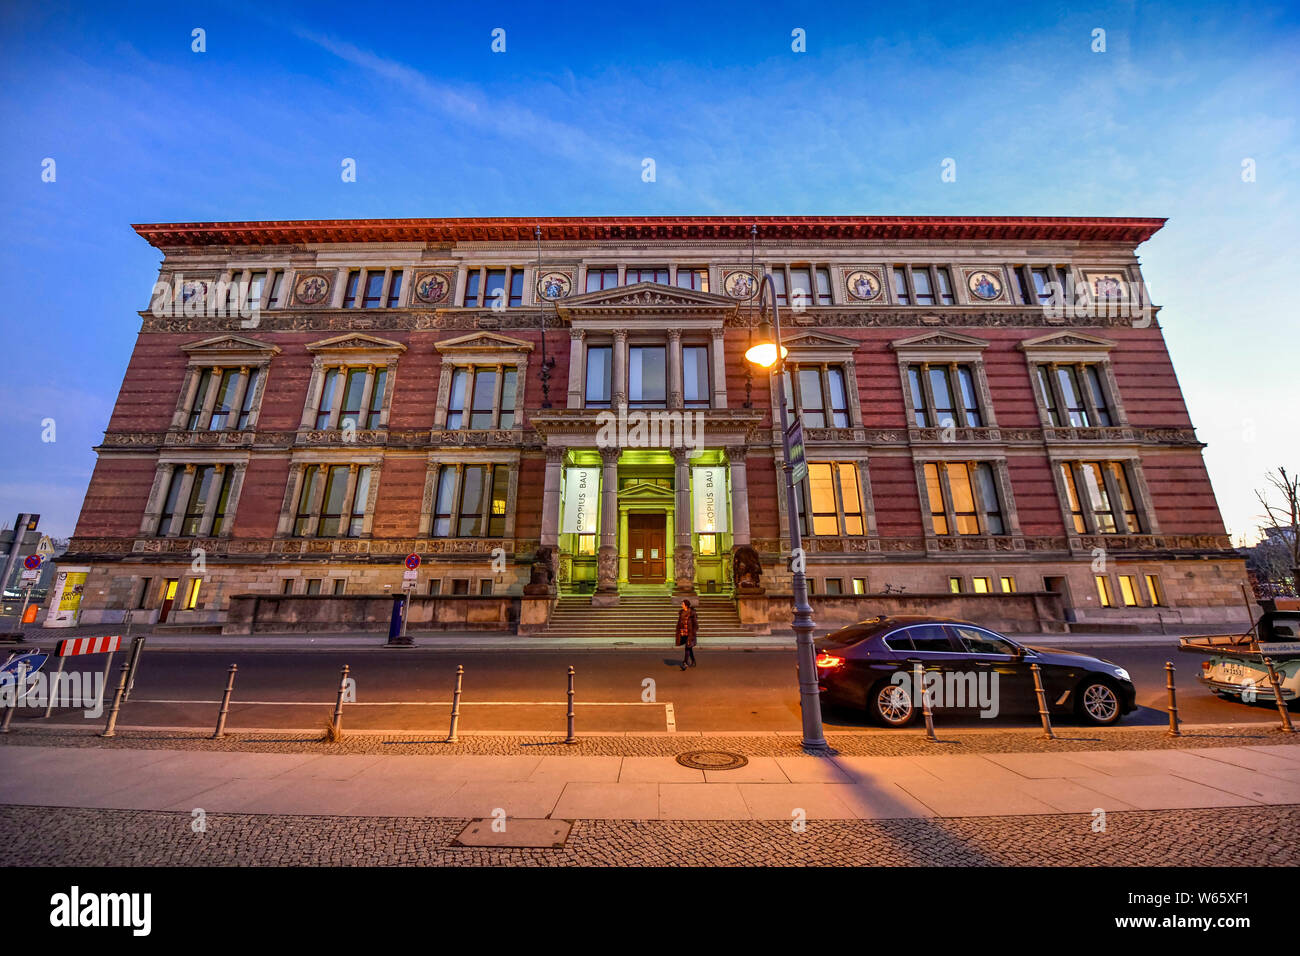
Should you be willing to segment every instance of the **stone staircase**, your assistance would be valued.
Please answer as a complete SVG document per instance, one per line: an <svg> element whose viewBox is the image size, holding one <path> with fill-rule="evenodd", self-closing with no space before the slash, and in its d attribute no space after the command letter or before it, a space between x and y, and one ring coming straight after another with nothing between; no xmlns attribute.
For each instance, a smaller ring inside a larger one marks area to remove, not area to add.
<svg viewBox="0 0 1300 956"><path fill-rule="evenodd" d="M622 594L618 606L593 608L589 595L564 595L559 598L546 629L539 633L539 637L583 638L604 639L609 641L633 637L661 637L673 641L680 603L669 595L636 595ZM734 602L728 597L720 595L700 595L694 598L699 618L699 636L701 640L734 639L748 638L752 635L741 624Z"/></svg>

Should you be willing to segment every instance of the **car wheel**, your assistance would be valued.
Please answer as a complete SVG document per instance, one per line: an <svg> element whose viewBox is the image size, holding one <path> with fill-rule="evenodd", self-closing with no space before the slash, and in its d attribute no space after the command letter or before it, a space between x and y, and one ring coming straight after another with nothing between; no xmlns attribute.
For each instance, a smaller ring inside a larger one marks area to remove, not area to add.
<svg viewBox="0 0 1300 956"><path fill-rule="evenodd" d="M1087 723L1095 725L1111 725L1117 723L1122 715L1119 695L1113 685L1102 679L1092 679L1084 682L1078 690L1076 709L1079 717Z"/></svg>
<svg viewBox="0 0 1300 956"><path fill-rule="evenodd" d="M868 696L868 710L875 721L887 727L903 727L909 724L915 716L915 710L909 688L886 681L882 681L873 687Z"/></svg>

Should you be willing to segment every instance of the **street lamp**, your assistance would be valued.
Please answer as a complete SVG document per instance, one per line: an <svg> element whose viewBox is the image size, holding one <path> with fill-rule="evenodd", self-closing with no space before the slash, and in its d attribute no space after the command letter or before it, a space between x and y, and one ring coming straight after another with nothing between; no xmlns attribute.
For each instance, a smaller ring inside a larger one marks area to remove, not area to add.
<svg viewBox="0 0 1300 956"><path fill-rule="evenodd" d="M781 343L779 312L771 276L765 270L758 293L761 315L761 323L753 344L744 354L748 361L765 369L775 368L778 391L786 483L787 513L792 552L797 556L802 549L798 517L788 421L784 360L789 351ZM793 575L794 610L793 627L795 634L803 734L802 746L811 749L823 749L827 746L823 731L813 637L815 626L808 598L802 560L795 560ZM767 322L764 290L771 291L774 324Z"/></svg>

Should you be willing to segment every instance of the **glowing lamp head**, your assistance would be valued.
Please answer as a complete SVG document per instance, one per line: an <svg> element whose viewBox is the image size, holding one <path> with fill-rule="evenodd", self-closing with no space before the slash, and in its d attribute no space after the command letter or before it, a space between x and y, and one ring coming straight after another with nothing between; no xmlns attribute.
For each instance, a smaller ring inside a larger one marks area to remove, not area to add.
<svg viewBox="0 0 1300 956"><path fill-rule="evenodd" d="M754 344L746 351L745 356L748 361L762 368L772 368L780 359L784 359L788 354L788 349L783 346L779 346L779 358L777 345L771 323L764 319L760 326L756 335Z"/></svg>

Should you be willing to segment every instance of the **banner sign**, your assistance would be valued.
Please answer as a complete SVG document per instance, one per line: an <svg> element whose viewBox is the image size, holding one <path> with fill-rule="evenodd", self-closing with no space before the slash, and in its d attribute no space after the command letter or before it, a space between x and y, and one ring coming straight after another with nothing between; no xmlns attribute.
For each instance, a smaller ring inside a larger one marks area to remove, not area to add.
<svg viewBox="0 0 1300 956"><path fill-rule="evenodd" d="M599 501L600 469L596 467L571 467L566 469L566 477L563 501L563 517L561 533L596 534L597 528Z"/></svg>
<svg viewBox="0 0 1300 956"><path fill-rule="evenodd" d="M727 504L726 469L719 466L701 466L693 468L694 522L694 532L699 533L711 533L726 532L728 528L728 508Z"/></svg>
<svg viewBox="0 0 1300 956"><path fill-rule="evenodd" d="M85 584L90 568L86 567L62 569L57 573L50 597L45 622L45 627L67 627L74 626L77 620Z"/></svg>
<svg viewBox="0 0 1300 956"><path fill-rule="evenodd" d="M804 441L802 421L800 417L796 415L793 422L789 426L786 435L786 445L788 460L792 470L792 481L796 484L805 479L807 475L807 464L804 449Z"/></svg>

